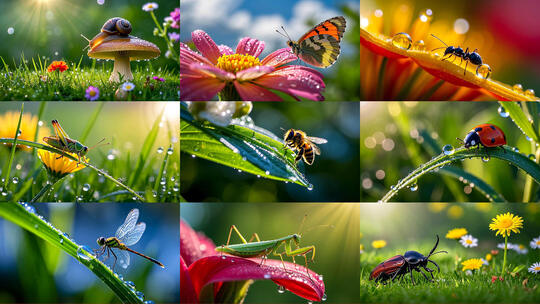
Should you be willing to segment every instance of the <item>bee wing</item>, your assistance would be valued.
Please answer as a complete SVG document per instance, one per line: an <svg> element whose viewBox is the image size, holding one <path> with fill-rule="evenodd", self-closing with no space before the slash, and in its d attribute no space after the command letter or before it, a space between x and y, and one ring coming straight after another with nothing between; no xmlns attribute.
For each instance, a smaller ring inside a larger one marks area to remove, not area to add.
<svg viewBox="0 0 540 304"><path fill-rule="evenodd" d="M322 138L315 137L311 137L307 136L307 139L311 142L317 144L324 144L328 142L326 139Z"/></svg>
<svg viewBox="0 0 540 304"><path fill-rule="evenodd" d="M313 143L311 143L311 146L313 150L316 155L320 155L320 148Z"/></svg>

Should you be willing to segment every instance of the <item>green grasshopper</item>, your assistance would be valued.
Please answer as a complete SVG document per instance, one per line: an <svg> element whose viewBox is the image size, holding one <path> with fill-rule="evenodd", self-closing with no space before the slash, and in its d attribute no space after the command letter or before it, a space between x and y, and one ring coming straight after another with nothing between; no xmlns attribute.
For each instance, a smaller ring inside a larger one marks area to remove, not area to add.
<svg viewBox="0 0 540 304"><path fill-rule="evenodd" d="M95 147L105 140L105 137L93 147L89 148L78 141L70 138L66 132L62 128L57 120L52 120L52 123L56 136L52 137L44 137L43 140L51 146L61 150L65 152L77 154L80 164L81 157L83 157L87 154L89 150ZM64 156L62 155L57 158L58 159Z"/></svg>
<svg viewBox="0 0 540 304"><path fill-rule="evenodd" d="M226 253L235 256L247 258L262 257L261 266L262 266L265 260L270 253L276 256L280 256L283 267L287 272L282 255L291 256L295 264L294 256L303 255L305 259L305 266L308 276L311 277L308 271L308 261L307 254L311 252L311 262L313 262L315 254L315 245L300 248L299 243L301 236L300 234L294 234L268 241L261 241L257 233L253 234L248 243L235 226L233 224L230 229L227 244L216 248L216 252ZM242 244L237 244L229 245L230 240L233 229L242 240ZM278 249L282 247L283 244L284 252L278 252ZM294 242L296 249L293 250L291 245ZM257 242L250 242L255 238Z"/></svg>

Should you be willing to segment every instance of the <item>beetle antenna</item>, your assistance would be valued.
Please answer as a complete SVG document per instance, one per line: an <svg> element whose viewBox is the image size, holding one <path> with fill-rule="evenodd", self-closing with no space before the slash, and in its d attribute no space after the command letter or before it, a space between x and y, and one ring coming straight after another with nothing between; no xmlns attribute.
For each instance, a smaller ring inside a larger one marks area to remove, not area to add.
<svg viewBox="0 0 540 304"><path fill-rule="evenodd" d="M436 36L432 34L431 35L440 41L447 47L449 46L446 44L446 43Z"/></svg>
<svg viewBox="0 0 540 304"><path fill-rule="evenodd" d="M432 255L438 245L439 241L439 237L440 236L436 235L437 236L437 240L435 245L431 251L430 252L428 256L428 258Z"/></svg>
<svg viewBox="0 0 540 304"><path fill-rule="evenodd" d="M457 138L456 136L456 139L462 144L464 144L464 142L461 138Z"/></svg>
<svg viewBox="0 0 540 304"><path fill-rule="evenodd" d="M433 253L428 256L428 258L433 255L440 253L448 253L448 252L443 250L441 251L440 251Z"/></svg>

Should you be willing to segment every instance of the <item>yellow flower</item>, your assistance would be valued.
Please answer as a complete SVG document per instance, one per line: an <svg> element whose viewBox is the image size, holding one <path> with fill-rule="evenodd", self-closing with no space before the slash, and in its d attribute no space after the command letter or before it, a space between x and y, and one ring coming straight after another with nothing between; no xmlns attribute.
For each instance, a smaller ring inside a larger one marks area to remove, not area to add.
<svg viewBox="0 0 540 304"><path fill-rule="evenodd" d="M364 249L364 248L363 244L360 244L360 253L363 253Z"/></svg>
<svg viewBox="0 0 540 304"><path fill-rule="evenodd" d="M474 259L469 259L464 261L461 263L463 266L462 271L471 270L476 270L481 268L483 264L482 260L477 258L472 258Z"/></svg>
<svg viewBox="0 0 540 304"><path fill-rule="evenodd" d="M523 228L523 219L508 212L505 214L500 214L496 216L497 217L492 219L492 223L489 224L489 230L497 230L496 235L500 235L504 237L509 236L511 232L520 233L519 228Z"/></svg>
<svg viewBox="0 0 540 304"><path fill-rule="evenodd" d="M14 138L17 128L20 112L15 112L11 111L4 114L5 115L0 115L0 138ZM37 116L34 116L28 113L22 115L21 124L19 130L20 132L17 138L19 140L23 140L34 141L38 120ZM50 130L46 127L40 127L38 134L38 139L40 139L48 134L50 134ZM27 146L18 144L16 147L26 151L33 149Z"/></svg>
<svg viewBox="0 0 540 304"><path fill-rule="evenodd" d="M463 236L467 234L469 232L464 228L454 228L456 229L449 230L447 234L446 233L446 238L451 239L459 239Z"/></svg>
<svg viewBox="0 0 540 304"><path fill-rule="evenodd" d="M448 204L449 203L430 203L428 207L429 210L434 213L438 213L444 210Z"/></svg>
<svg viewBox="0 0 540 304"><path fill-rule="evenodd" d="M464 212L462 207L461 206L453 205L448 210L448 216L453 219L458 219L462 217Z"/></svg>
<svg viewBox="0 0 540 304"><path fill-rule="evenodd" d="M374 249L379 249L385 247L387 244L385 240L376 240L372 242L372 247L376 248Z"/></svg>
<svg viewBox="0 0 540 304"><path fill-rule="evenodd" d="M520 85L512 86L490 79L491 69L485 62L497 67L499 75L507 57L494 45L495 37L477 29L468 30L469 24L463 19L461 28L451 30L451 23L438 19L432 25L433 13L431 8L417 14L412 6L401 4L384 12L380 9L369 11L361 5L360 27L360 60L362 64L360 82L361 100L466 100L470 101L485 100L537 100L533 89L526 90ZM468 62L453 59L443 60L445 48L432 52L433 48L444 47L441 41L430 35L434 33L448 44L456 47L466 41L474 41L474 48L479 48L484 64L476 66L469 63L465 74L465 66Z"/></svg>
<svg viewBox="0 0 540 304"><path fill-rule="evenodd" d="M492 260L492 254L488 253L487 255L486 253L486 258L485 258L488 262Z"/></svg>
<svg viewBox="0 0 540 304"><path fill-rule="evenodd" d="M69 158L43 149L39 149L37 153L40 159L47 171L50 177L55 178L56 180L60 179L66 175L72 173L76 172L85 168L85 165ZM88 158L82 156L81 161L88 162ZM74 157L78 158L78 154L68 153Z"/></svg>

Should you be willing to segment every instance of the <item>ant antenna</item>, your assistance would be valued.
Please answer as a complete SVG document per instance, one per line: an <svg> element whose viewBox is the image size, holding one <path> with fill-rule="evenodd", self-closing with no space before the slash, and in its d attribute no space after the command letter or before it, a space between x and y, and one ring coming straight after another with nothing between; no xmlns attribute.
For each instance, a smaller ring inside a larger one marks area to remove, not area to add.
<svg viewBox="0 0 540 304"><path fill-rule="evenodd" d="M443 41L439 38L433 34L431 34L431 35L440 41L447 47L449 46Z"/></svg>
<svg viewBox="0 0 540 304"><path fill-rule="evenodd" d="M99 142L92 146L93 147L88 148L88 151L95 148L99 146L102 146L110 144L108 141L108 143L100 144L107 138L103 138L103 139L99 141Z"/></svg>

